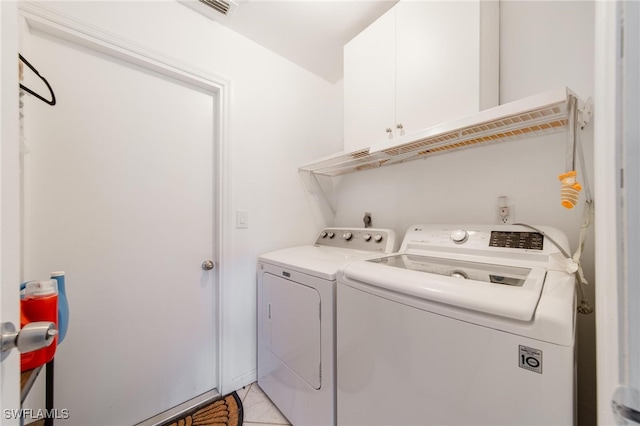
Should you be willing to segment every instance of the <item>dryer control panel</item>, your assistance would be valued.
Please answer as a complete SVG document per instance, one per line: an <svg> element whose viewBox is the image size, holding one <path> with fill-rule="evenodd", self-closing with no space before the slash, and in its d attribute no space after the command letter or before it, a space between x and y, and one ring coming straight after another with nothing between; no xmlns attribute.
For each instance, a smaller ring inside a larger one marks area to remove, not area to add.
<svg viewBox="0 0 640 426"><path fill-rule="evenodd" d="M318 245L353 249L357 250L370 251L385 253L391 253L394 251L396 244L395 232L391 229L369 228L325 228L318 236L314 245Z"/></svg>

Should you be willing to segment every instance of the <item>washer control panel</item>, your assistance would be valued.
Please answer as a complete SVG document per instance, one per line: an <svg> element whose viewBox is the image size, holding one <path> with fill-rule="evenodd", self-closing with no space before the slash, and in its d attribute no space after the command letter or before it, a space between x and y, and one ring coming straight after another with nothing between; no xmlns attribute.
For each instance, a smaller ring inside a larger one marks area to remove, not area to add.
<svg viewBox="0 0 640 426"><path fill-rule="evenodd" d="M395 233L392 229L369 228L327 228L320 232L315 242L316 245L347 248L359 250L370 251L385 253L392 253L395 248Z"/></svg>
<svg viewBox="0 0 640 426"><path fill-rule="evenodd" d="M489 242L489 247L498 247L522 249L535 250L542 250L543 248L544 237L541 233L535 232L521 231L517 232L511 231L491 231L491 234Z"/></svg>
<svg viewBox="0 0 640 426"><path fill-rule="evenodd" d="M549 255L560 250L549 240L551 239L560 244L567 252L569 247L566 235L557 229L546 226L540 226L536 229L523 225L440 225L420 224L410 227L404 237L399 251L403 252L409 249L420 250L455 251L478 254L484 250L484 254L495 253L521 253L541 255Z"/></svg>
<svg viewBox="0 0 640 426"><path fill-rule="evenodd" d="M491 230L489 234L488 247L496 247L516 249L539 250L543 250L544 237L542 233L530 231L495 231ZM459 245L468 242L471 233L462 229L456 229L451 232L449 237L452 242ZM471 231L472 234L476 234L476 232Z"/></svg>

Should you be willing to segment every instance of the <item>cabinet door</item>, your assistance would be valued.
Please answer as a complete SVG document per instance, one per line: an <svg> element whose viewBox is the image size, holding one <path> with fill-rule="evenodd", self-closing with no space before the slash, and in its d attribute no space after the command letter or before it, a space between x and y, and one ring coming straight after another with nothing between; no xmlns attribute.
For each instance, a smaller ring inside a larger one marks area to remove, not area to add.
<svg viewBox="0 0 640 426"><path fill-rule="evenodd" d="M347 44L344 48L344 141L345 151L350 152L388 139L389 135L385 132L386 128L395 129L395 9L394 7Z"/></svg>
<svg viewBox="0 0 640 426"><path fill-rule="evenodd" d="M406 133L411 133L477 112L480 108L480 1L425 1L413 2L399 2L395 9L397 14L396 43L396 117L398 122L402 124Z"/></svg>

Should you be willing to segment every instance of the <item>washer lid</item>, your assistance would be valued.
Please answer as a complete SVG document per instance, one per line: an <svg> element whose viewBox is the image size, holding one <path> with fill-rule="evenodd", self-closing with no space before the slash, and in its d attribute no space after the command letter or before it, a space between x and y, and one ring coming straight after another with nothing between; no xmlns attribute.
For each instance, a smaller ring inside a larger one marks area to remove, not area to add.
<svg viewBox="0 0 640 426"><path fill-rule="evenodd" d="M433 257L408 254L402 254L381 258L373 259L368 261L399 268L464 279L468 279L495 284L522 287L531 271L529 268L490 264Z"/></svg>
<svg viewBox="0 0 640 426"><path fill-rule="evenodd" d="M406 254L402 254L364 261L354 261L345 266L342 272L347 285L349 279L363 284L382 288L417 298L523 321L528 321L533 318L543 287L546 271L540 268L526 268Z"/></svg>

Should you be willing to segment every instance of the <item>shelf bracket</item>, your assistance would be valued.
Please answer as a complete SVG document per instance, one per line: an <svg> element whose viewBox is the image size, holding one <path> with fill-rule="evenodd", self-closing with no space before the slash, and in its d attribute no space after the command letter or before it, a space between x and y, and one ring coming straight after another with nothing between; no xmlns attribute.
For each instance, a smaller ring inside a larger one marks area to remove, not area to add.
<svg viewBox="0 0 640 426"><path fill-rule="evenodd" d="M593 101L590 96L578 109L578 124L582 130L590 121L593 114Z"/></svg>
<svg viewBox="0 0 640 426"><path fill-rule="evenodd" d="M310 193L315 194L320 194L322 198L331 211L335 218L336 213L336 209L330 198L327 194L322 185L319 181L316 174L313 171L301 170L299 172L302 177L303 183L305 187Z"/></svg>

